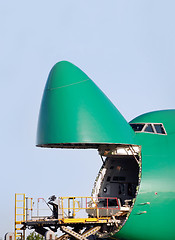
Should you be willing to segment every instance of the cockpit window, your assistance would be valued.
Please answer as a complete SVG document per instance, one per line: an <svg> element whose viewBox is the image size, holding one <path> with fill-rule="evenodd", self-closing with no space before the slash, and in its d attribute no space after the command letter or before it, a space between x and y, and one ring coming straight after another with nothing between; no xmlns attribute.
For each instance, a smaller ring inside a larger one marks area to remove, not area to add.
<svg viewBox="0 0 175 240"><path fill-rule="evenodd" d="M145 124L130 124L133 129L135 132L140 131L138 132L142 131L143 128Z"/></svg>
<svg viewBox="0 0 175 240"><path fill-rule="evenodd" d="M161 134L166 135L166 132L164 127L162 123L131 123L130 125L136 133L137 132L144 132L157 134Z"/></svg>
<svg viewBox="0 0 175 240"><path fill-rule="evenodd" d="M153 128L151 124L147 124L145 130L144 128L144 132L152 132L153 133L154 132Z"/></svg>
<svg viewBox="0 0 175 240"><path fill-rule="evenodd" d="M157 133L161 134L165 134L165 131L162 125L163 124L154 124L155 129Z"/></svg>

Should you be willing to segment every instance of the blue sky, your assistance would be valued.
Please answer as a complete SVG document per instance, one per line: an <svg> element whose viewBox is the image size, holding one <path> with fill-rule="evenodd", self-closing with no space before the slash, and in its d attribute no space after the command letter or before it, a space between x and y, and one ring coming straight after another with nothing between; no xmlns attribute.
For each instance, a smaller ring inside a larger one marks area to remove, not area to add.
<svg viewBox="0 0 175 240"><path fill-rule="evenodd" d="M95 150L78 150L40 149L35 147L37 123L42 95L49 71L56 62L63 60L68 60L79 67L102 89L128 121L143 113L160 109L175 108L174 98L175 80L175 1L168 1L154 0L92 1L75 0L27 1L18 0L14 1L0 1L0 8L0 66L1 92L0 97L1 119L1 136L0 211L1 215L0 222L0 238L8 231L14 231L14 193L19 192L25 193L30 197L48 197L54 194L58 196L73 195L90 195L94 180L101 164L101 160Z"/></svg>

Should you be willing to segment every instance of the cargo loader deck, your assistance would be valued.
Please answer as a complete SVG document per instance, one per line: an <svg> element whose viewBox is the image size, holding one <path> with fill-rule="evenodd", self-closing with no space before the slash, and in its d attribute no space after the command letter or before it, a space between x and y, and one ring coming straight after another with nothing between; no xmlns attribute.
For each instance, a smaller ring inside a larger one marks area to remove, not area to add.
<svg viewBox="0 0 175 240"><path fill-rule="evenodd" d="M16 211L16 218L22 216L23 218L19 221L15 220L15 232L16 240L19 235L23 236L26 229L33 229L40 234L43 235L50 229L51 231L55 232L59 229L64 233L58 238L63 239L65 234L67 238L73 237L80 240L85 239L89 236L95 234L99 237L104 236L104 232L112 228L113 230L118 228L121 223L120 218L127 215L131 210L129 206L122 207L118 198L104 198L100 197L95 199L92 197L61 197L57 198L53 196L49 198L49 202L46 202L43 198L39 198L37 202L42 199L45 204L51 212L51 215L47 215L45 216L39 215L39 203L36 210L37 214L35 217L33 214L34 211L32 198L26 198L24 194L16 194ZM27 206L24 215L18 212L24 209L24 205ZM25 198L26 202L17 199L22 196L23 200ZM21 206L17 206L20 202ZM31 206L28 206L30 201Z"/></svg>

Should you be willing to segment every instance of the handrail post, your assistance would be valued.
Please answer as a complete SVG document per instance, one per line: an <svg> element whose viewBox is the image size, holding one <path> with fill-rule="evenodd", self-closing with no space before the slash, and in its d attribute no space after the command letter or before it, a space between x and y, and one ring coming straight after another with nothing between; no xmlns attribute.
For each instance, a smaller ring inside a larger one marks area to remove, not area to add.
<svg viewBox="0 0 175 240"><path fill-rule="evenodd" d="M39 197L37 200L37 216L39 216Z"/></svg>
<svg viewBox="0 0 175 240"><path fill-rule="evenodd" d="M64 212L63 203L63 199L64 198L60 197L61 199L61 203L62 215L63 220L64 218Z"/></svg>
<svg viewBox="0 0 175 240"><path fill-rule="evenodd" d="M108 202L109 198L107 198L107 217L109 212L108 209Z"/></svg>
<svg viewBox="0 0 175 240"><path fill-rule="evenodd" d="M70 208L70 198L68 198L68 218L70 218L70 211L71 213Z"/></svg>
<svg viewBox="0 0 175 240"><path fill-rule="evenodd" d="M28 202L29 198L27 196L26 199L26 220L29 220L29 211Z"/></svg>
<svg viewBox="0 0 175 240"><path fill-rule="evenodd" d="M99 210L97 202L96 204L96 208L97 214L97 218L99 218ZM98 202L98 197L97 200Z"/></svg>
<svg viewBox="0 0 175 240"><path fill-rule="evenodd" d="M73 219L75 216L75 197L73 197Z"/></svg>
<svg viewBox="0 0 175 240"><path fill-rule="evenodd" d="M33 198L29 198L31 199L31 219L33 215Z"/></svg>

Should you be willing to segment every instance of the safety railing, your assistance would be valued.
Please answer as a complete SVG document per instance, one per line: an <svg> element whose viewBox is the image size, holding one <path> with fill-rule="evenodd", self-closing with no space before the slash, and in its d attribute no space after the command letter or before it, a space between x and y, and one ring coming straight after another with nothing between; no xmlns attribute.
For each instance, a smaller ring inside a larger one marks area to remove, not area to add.
<svg viewBox="0 0 175 240"><path fill-rule="evenodd" d="M33 198L26 197L26 220L30 220L28 219L32 218L33 208Z"/></svg>
<svg viewBox="0 0 175 240"><path fill-rule="evenodd" d="M33 198L29 198L24 195L26 194L16 194L15 197L15 236L17 240L18 235L22 233L23 237L25 237L21 227L22 227L23 222L37 221L44 219L57 219L61 222L73 222L80 221L80 222L93 220L92 217L96 222L100 218L111 217L117 213L121 208L120 199L113 197L57 197L52 203L51 201L47 202L44 198L38 198L37 201L33 201Z"/></svg>
<svg viewBox="0 0 175 240"><path fill-rule="evenodd" d="M43 198L38 198L33 201L31 216L31 219L39 219L46 218L52 215L52 210L50 206L48 205L47 201Z"/></svg>
<svg viewBox="0 0 175 240"><path fill-rule="evenodd" d="M119 211L120 209L120 202L118 198L109 197L95 197L97 198L89 197L60 197L58 201L59 210L58 212L59 217L57 218L75 218L76 214L82 210L85 210L88 215L92 217L98 217L96 218L103 217L107 217L113 215L113 213Z"/></svg>
<svg viewBox="0 0 175 240"><path fill-rule="evenodd" d="M21 230L22 222L25 221L26 217L26 199L25 194L21 193L17 194L15 194L15 240L20 237L21 240L25 240L25 231L23 230Z"/></svg>

